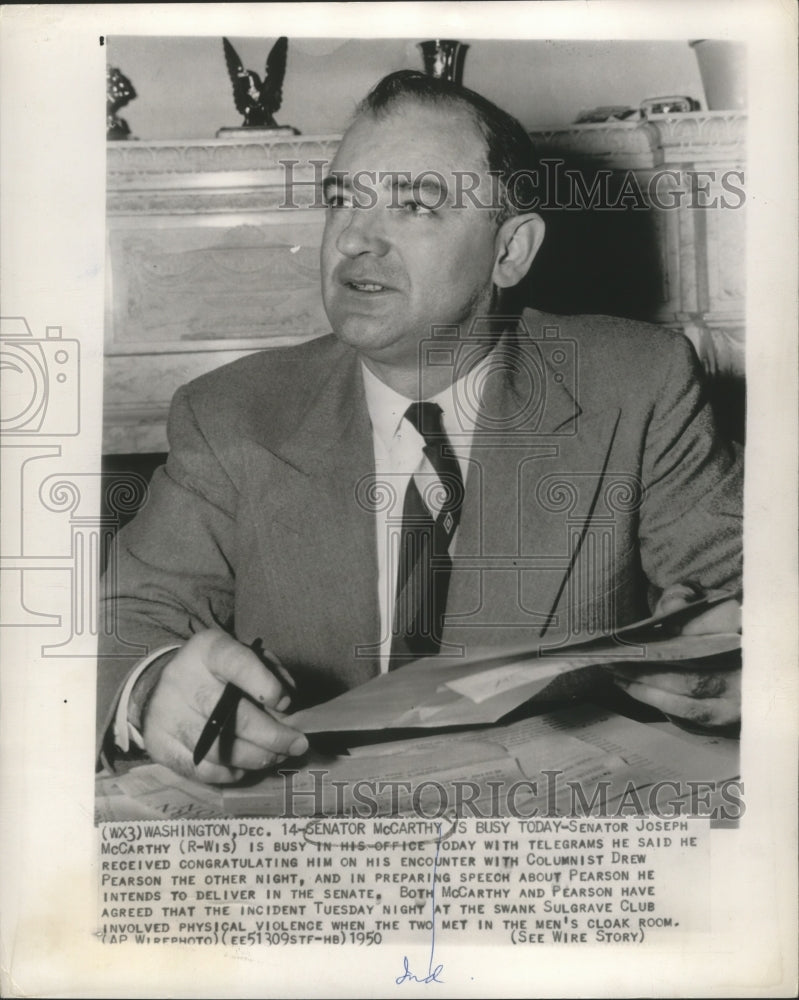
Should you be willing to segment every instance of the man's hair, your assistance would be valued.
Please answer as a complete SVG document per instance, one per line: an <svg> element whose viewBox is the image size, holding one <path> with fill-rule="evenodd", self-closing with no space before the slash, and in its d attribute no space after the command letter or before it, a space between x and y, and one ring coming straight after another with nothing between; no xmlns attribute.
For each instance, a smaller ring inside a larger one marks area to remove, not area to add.
<svg viewBox="0 0 799 1000"><path fill-rule="evenodd" d="M508 218L530 210L537 204L536 193L538 174L536 153L531 139L519 121L476 92L447 80L436 78L414 70L401 70L383 77L357 106L356 117L368 114L380 118L389 114L402 104L409 103L446 107L459 106L466 109L485 140L488 168L497 175L499 202L496 206L496 221L499 226Z"/></svg>

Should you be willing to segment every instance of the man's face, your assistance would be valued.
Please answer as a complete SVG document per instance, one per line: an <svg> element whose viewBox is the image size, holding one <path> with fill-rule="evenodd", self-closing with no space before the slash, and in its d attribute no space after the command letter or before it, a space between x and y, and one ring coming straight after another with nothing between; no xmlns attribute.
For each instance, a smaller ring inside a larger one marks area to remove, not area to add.
<svg viewBox="0 0 799 1000"><path fill-rule="evenodd" d="M467 112L456 107L441 109L408 102L379 121L367 115L357 120L345 135L330 171L338 179L325 185L327 212L321 254L322 288L325 308L335 335L368 357L382 364L411 367L417 363L419 342L431 336L432 325L458 325L465 336L473 318L489 312L497 231L492 212L459 195L454 171L481 175L475 199L489 205L491 196L484 139ZM443 176L446 190L440 190L434 176ZM425 183L414 190L413 182L424 175ZM399 178L384 175L403 172ZM461 187L475 184L467 179Z"/></svg>

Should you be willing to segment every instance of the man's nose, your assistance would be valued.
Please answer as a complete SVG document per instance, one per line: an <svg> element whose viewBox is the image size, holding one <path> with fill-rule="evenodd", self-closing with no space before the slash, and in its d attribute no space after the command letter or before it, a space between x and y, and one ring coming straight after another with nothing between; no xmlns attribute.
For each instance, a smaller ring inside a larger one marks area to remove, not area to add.
<svg viewBox="0 0 799 1000"><path fill-rule="evenodd" d="M354 257L364 253L371 253L381 256L386 253L388 246L387 236L384 228L383 213L377 205L370 207L353 207L348 210L346 223L340 231L336 240L337 249L345 256Z"/></svg>

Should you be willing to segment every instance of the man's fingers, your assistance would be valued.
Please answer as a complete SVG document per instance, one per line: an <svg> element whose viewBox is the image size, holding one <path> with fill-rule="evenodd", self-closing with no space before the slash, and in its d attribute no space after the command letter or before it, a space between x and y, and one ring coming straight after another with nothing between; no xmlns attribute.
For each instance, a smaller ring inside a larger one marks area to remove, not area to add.
<svg viewBox="0 0 799 1000"><path fill-rule="evenodd" d="M655 615L662 615L675 611L696 599L699 593L697 588L690 584L675 584L665 589L658 600L655 610Z"/></svg>
<svg viewBox="0 0 799 1000"><path fill-rule="evenodd" d="M250 742L262 750L273 754L285 756L299 756L308 749L308 739L302 734L247 700L243 698L238 706L235 723L237 736Z"/></svg>
<svg viewBox="0 0 799 1000"><path fill-rule="evenodd" d="M614 677L627 685L634 683L644 686L656 688L689 697L702 699L722 696L728 689L736 687L737 671L724 670L682 671L665 671L661 669L636 669L623 667L613 669Z"/></svg>
<svg viewBox="0 0 799 1000"><path fill-rule="evenodd" d="M657 708L665 714L674 716L703 727L732 725L740 720L740 703L738 698L730 696L705 698L695 698L659 688L651 685L634 682L617 681L631 697Z"/></svg>
<svg viewBox="0 0 799 1000"><path fill-rule="evenodd" d="M246 740L235 737L231 740L218 739L212 746L204 759L210 763L249 772L264 770L280 762L285 759L285 755L270 752Z"/></svg>
<svg viewBox="0 0 799 1000"><path fill-rule="evenodd" d="M229 742L218 738L198 766L193 763L193 748L196 741L193 726L183 727L178 735L173 737L165 733L160 734L154 748L160 762L182 775L209 783L224 784L238 781L248 772L264 770L283 760L285 755L271 753L247 741L236 738Z"/></svg>
<svg viewBox="0 0 799 1000"><path fill-rule="evenodd" d="M223 632L216 630L210 630L203 635L208 645L205 657L208 670L223 683L232 682L249 695L257 702L269 707L274 707L281 703L286 693L281 682L270 669L263 664L256 653Z"/></svg>
<svg viewBox="0 0 799 1000"><path fill-rule="evenodd" d="M206 754L206 759L227 765L250 769L261 769L288 756L300 756L309 748L305 735L290 727L246 699L242 698L237 707L235 717L229 721ZM178 741L192 754L216 702L212 695L213 687L209 684L205 690L199 694L199 699L206 707L193 710L180 720L175 720L172 728Z"/></svg>
<svg viewBox="0 0 799 1000"><path fill-rule="evenodd" d="M188 776L196 778L206 784L230 784L240 781L246 772L240 769L231 768L204 760L196 768L191 761L189 765L192 771Z"/></svg>
<svg viewBox="0 0 799 1000"><path fill-rule="evenodd" d="M159 733L154 742L151 756L178 774L210 784L229 784L239 781L245 774L244 769L234 768L213 761L203 760L198 766L194 765L191 753L180 739L173 737L166 733Z"/></svg>
<svg viewBox="0 0 799 1000"><path fill-rule="evenodd" d="M739 633L741 629L741 603L735 599L729 599L689 618L678 630L681 634L688 635L733 633ZM691 584L675 584L664 590L655 608L655 615L667 614L678 610L700 596L700 591Z"/></svg>
<svg viewBox="0 0 799 1000"><path fill-rule="evenodd" d="M739 633L741 629L741 604L736 600L731 599L708 609L685 623L680 631L685 635Z"/></svg>

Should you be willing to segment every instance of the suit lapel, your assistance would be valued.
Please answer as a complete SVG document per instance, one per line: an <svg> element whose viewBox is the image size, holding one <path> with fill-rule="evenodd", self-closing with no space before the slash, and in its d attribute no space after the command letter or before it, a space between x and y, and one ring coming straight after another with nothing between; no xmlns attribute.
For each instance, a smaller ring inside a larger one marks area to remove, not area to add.
<svg viewBox="0 0 799 1000"><path fill-rule="evenodd" d="M271 598L280 606L281 630L292 635L297 658L334 670L348 688L375 674L376 662L370 646L378 640L377 571L374 514L357 499L373 471L373 446L358 357L348 352L341 356L289 439L272 450L258 448L252 465L254 512L266 578L273 591ZM294 581L290 590L280 588L280 580Z"/></svg>
<svg viewBox="0 0 799 1000"><path fill-rule="evenodd" d="M502 359L501 376L487 379L470 459L464 508L458 533L444 640L454 648L533 644L572 627L568 617L577 582L584 583L580 559L586 536L596 515L620 411L583 412L577 402L576 379L569 378L567 351L528 336L523 329L514 334L504 334L496 353Z"/></svg>

